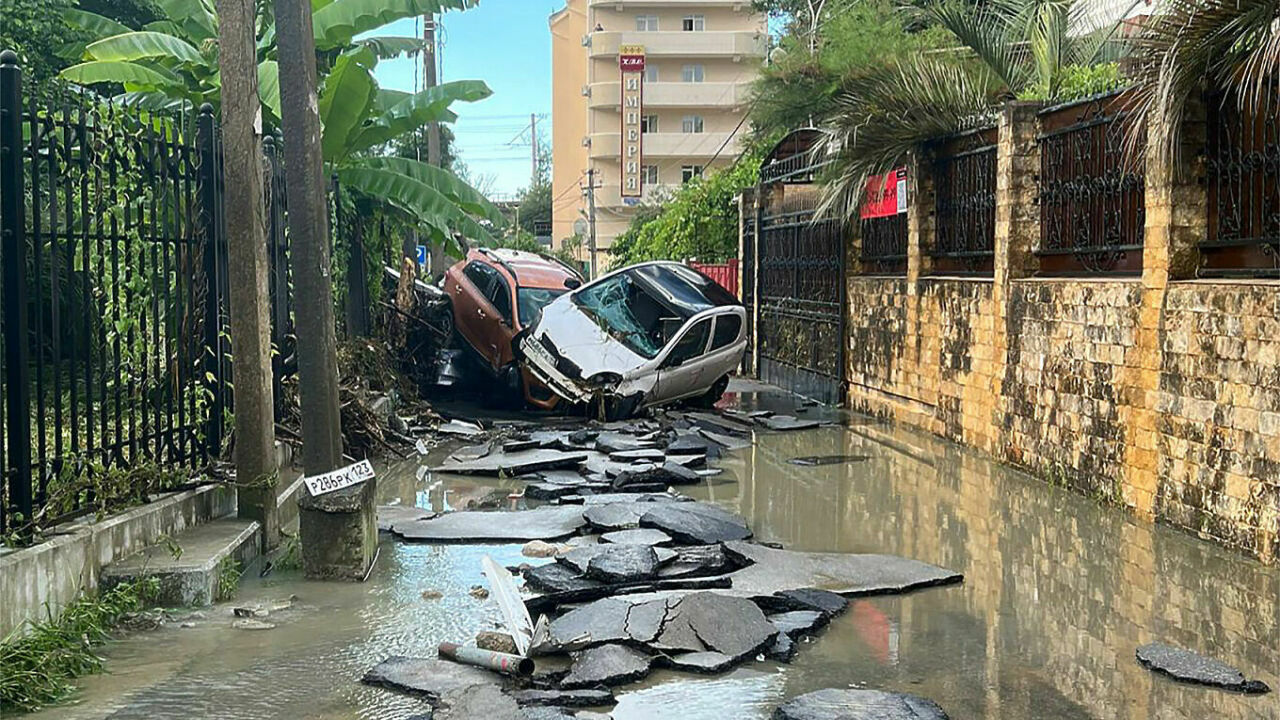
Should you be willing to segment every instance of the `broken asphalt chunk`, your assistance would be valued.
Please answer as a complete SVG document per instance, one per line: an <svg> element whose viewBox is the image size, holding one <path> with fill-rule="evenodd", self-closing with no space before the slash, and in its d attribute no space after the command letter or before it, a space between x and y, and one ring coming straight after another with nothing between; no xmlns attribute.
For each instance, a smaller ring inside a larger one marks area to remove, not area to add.
<svg viewBox="0 0 1280 720"><path fill-rule="evenodd" d="M948 720L946 713L932 701L914 695L876 690L828 688L796 697L777 708L772 715L772 720Z"/></svg>
<svg viewBox="0 0 1280 720"><path fill-rule="evenodd" d="M715 651L702 651L676 654L668 657L666 664L673 669L689 672L708 674L720 673L729 669L739 661L735 658Z"/></svg>
<svg viewBox="0 0 1280 720"><path fill-rule="evenodd" d="M766 657L777 662L786 663L790 663L798 652L798 647L794 641L789 636L780 632L765 652Z"/></svg>
<svg viewBox="0 0 1280 720"><path fill-rule="evenodd" d="M622 544L656 546L666 545L672 542L672 538L665 533L654 529L629 529L610 532L600 535L599 542L607 544Z"/></svg>
<svg viewBox="0 0 1280 720"><path fill-rule="evenodd" d="M674 462L668 462L660 466L637 472L624 472L613 480L613 488L618 490L642 486L657 486L663 488L674 485L692 485L701 483L703 479L696 471Z"/></svg>
<svg viewBox="0 0 1280 720"><path fill-rule="evenodd" d="M609 504L587 506L581 513L585 520L592 528L603 531L613 531L637 528L642 515L649 510L652 506L648 504L636 503L611 503Z"/></svg>
<svg viewBox="0 0 1280 720"><path fill-rule="evenodd" d="M848 606L848 600L839 594L814 588L795 589L776 592L772 596L756 598L757 603L768 612L784 612L796 610L814 610L824 613L829 619L844 612Z"/></svg>
<svg viewBox="0 0 1280 720"><path fill-rule="evenodd" d="M382 505L377 507L376 514L378 530L382 532L390 532L392 527L397 523L425 520L434 517L438 514L415 506L398 505Z"/></svg>
<svg viewBox="0 0 1280 720"><path fill-rule="evenodd" d="M403 522L392 526L392 532L407 541L433 543L526 542L532 540L550 541L573 535L586 525L581 508L572 506L547 506L528 510L505 512L491 512L469 511L449 513L427 520Z"/></svg>
<svg viewBox="0 0 1280 720"><path fill-rule="evenodd" d="M1136 648L1136 658L1144 667L1183 682L1204 685L1247 694L1260 694L1269 692L1270 688L1266 683L1256 680L1247 680L1241 671L1220 661L1186 649L1162 643L1150 643Z"/></svg>
<svg viewBox="0 0 1280 720"><path fill-rule="evenodd" d="M500 475L518 476L535 473L541 470L549 470L575 468L587 460L588 454L581 452L569 452L547 449L537 449L510 453L503 451L493 452L483 457L470 460L456 460L451 458L443 464L431 470L435 472L469 475Z"/></svg>
<svg viewBox="0 0 1280 720"><path fill-rule="evenodd" d="M602 432L595 438L595 450L607 454L639 450L650 450L659 448L659 443L651 439L640 439L634 436L615 432Z"/></svg>
<svg viewBox="0 0 1280 720"><path fill-rule="evenodd" d="M697 502L677 504L672 503L656 505L645 512L639 522L640 527L662 530L679 543L695 545L705 545L750 538L753 534L741 516L710 504Z"/></svg>
<svg viewBox="0 0 1280 720"><path fill-rule="evenodd" d="M621 645L611 644L587 649L577 655L568 674L561 682L561 686L568 689L601 686L612 686L624 684L641 678L648 674L652 663L651 657L635 649Z"/></svg>
<svg viewBox="0 0 1280 720"><path fill-rule="evenodd" d="M923 562L891 555L827 553L809 553L774 549L748 542L726 542L723 547L729 558L744 567L730 574L733 594L754 597L769 596L783 591L814 588L844 595L862 595L900 593L922 588L959 582L964 578L961 574Z"/></svg>
<svg viewBox="0 0 1280 720"><path fill-rule="evenodd" d="M652 547L632 545L601 546L601 550L589 560L585 573L588 578L609 583L622 583L643 581L653 578L657 572L660 560Z"/></svg>
<svg viewBox="0 0 1280 720"><path fill-rule="evenodd" d="M795 639L815 632L827 624L829 619L823 612L808 610L798 610L769 615L766 618L781 632Z"/></svg>
<svg viewBox="0 0 1280 720"><path fill-rule="evenodd" d="M438 704L446 693L481 685L499 686L502 681L500 677L488 671L479 668L437 659L392 656L384 660L365 674L362 679L363 684L379 686L424 697L433 705Z"/></svg>
<svg viewBox="0 0 1280 720"><path fill-rule="evenodd" d="M806 419L802 419L787 415L774 415L756 420L768 429L778 431L792 431L816 428L821 424L818 420Z"/></svg>
<svg viewBox="0 0 1280 720"><path fill-rule="evenodd" d="M613 705L615 701L612 691L601 688L587 688L583 689L530 689L514 691L508 694L522 707L552 706L557 707L595 707Z"/></svg>

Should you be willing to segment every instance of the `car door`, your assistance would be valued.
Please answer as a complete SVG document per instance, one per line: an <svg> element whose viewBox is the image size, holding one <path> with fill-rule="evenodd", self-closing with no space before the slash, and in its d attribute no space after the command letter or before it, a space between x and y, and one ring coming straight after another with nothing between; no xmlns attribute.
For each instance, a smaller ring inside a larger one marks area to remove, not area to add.
<svg viewBox="0 0 1280 720"><path fill-rule="evenodd" d="M712 318L703 318L687 325L671 344L659 367L655 402L664 402L682 398L693 394L716 378L704 379L706 352L712 329Z"/></svg>
<svg viewBox="0 0 1280 720"><path fill-rule="evenodd" d="M493 291L493 286L496 281L497 273L482 262L473 261L465 265L453 286L454 290L452 300L454 308L455 325L459 333L482 358L489 358L489 335L488 320L492 313L486 312L487 298Z"/></svg>
<svg viewBox="0 0 1280 720"><path fill-rule="evenodd" d="M512 349L512 342L514 335L513 310L513 295L511 287L504 275L490 268L494 273L494 281L486 297L493 316L487 326L487 338L490 362L493 370L499 370L514 360Z"/></svg>

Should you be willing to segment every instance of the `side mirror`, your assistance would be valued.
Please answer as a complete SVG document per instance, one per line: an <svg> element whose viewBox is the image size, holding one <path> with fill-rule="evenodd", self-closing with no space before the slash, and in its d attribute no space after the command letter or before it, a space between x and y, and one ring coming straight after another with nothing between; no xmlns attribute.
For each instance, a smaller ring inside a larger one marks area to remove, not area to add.
<svg viewBox="0 0 1280 720"><path fill-rule="evenodd" d="M567 289L572 290L576 289L582 286L582 282L576 278L568 278L564 281L564 285Z"/></svg>

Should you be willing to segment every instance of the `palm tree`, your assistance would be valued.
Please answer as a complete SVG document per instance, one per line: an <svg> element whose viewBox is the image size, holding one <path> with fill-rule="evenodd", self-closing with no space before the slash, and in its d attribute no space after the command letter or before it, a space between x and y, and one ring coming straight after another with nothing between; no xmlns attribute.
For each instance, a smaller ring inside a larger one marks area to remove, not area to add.
<svg viewBox="0 0 1280 720"><path fill-rule="evenodd" d="M957 0L941 0L918 11L924 20L949 30L960 43L957 48L926 53L854 73L844 80L836 98L835 109L826 123L831 132L817 150L834 160L826 177L821 211L851 216L858 212L869 177L904 164L930 139L991 125L1000 102L1018 97L1061 98L1066 79L1075 71L1114 58L1113 34L1126 12L1114 17L1099 16L1096 4L1085 0L993 0L979 7Z"/></svg>
<svg viewBox="0 0 1280 720"><path fill-rule="evenodd" d="M381 150L395 139L414 134L431 122L454 122L458 116L449 108L454 101L473 102L490 96L490 89L481 81L454 81L414 94L379 88L372 73L379 60L423 50L421 39L391 37L355 38L398 19L475 5L473 0L313 0L313 27L318 56L321 143L327 167L346 187L409 213L437 242L448 243L455 232L480 240L493 240L483 221L499 227L505 222L500 212L479 193L449 171L410 159L383 156ZM125 90L115 101L152 110L189 110L207 102L217 105L220 89L217 53L217 17L211 0L157 0L166 18L135 31L107 18L80 10L69 11L66 18L93 38L84 48L85 61L62 71L63 78L88 87L108 82ZM259 4L258 33L258 77L265 126L272 127L279 124L280 101L273 15L268 4Z"/></svg>
<svg viewBox="0 0 1280 720"><path fill-rule="evenodd" d="M1207 86L1224 91L1224 100L1234 100L1247 114L1274 113L1276 73L1280 68L1280 3L1276 0L1165 0L1134 39L1133 77L1136 85L1131 108L1137 118L1147 121L1154 133L1147 148L1167 162L1178 148L1180 129L1189 103Z"/></svg>

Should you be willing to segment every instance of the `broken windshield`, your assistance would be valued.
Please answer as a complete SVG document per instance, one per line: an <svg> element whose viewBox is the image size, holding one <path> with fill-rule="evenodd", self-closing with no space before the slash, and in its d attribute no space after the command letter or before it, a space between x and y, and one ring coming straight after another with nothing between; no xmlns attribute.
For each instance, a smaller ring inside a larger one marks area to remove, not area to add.
<svg viewBox="0 0 1280 720"><path fill-rule="evenodd" d="M537 323L541 316L543 309L555 299L563 294L566 290L538 288L520 287L517 292L519 319L521 326L528 327Z"/></svg>
<svg viewBox="0 0 1280 720"><path fill-rule="evenodd" d="M575 304L613 337L622 343L633 352L647 359L653 359L665 344L667 334L663 332L666 319L670 319L671 313L667 310L628 273L621 273L580 291L573 296Z"/></svg>

